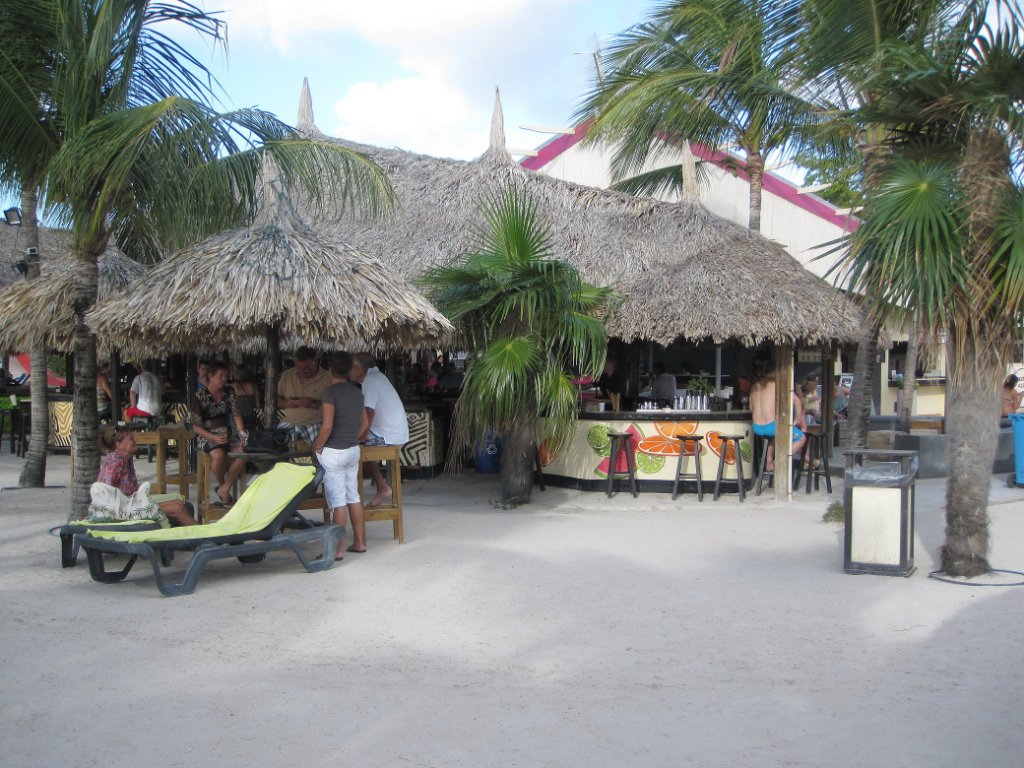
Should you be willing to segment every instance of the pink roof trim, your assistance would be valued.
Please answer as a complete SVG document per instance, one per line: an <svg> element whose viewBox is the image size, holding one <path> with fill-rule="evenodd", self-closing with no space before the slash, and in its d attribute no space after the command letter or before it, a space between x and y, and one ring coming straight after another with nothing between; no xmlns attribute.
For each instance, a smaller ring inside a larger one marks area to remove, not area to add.
<svg viewBox="0 0 1024 768"><path fill-rule="evenodd" d="M855 231L861 222L853 215L839 213L835 206L812 194L799 194L797 185L771 172L766 172L763 177L763 189L822 219L846 231ZM560 135L549 140L540 147L536 156L524 158L520 163L523 168L536 171L542 168L583 139L591 123L586 122L576 126L572 134ZM690 145L693 154L700 159L711 162L720 167L738 168L737 172L742 179L749 180L743 168L743 160L731 157L724 152L711 153L705 146L694 143Z"/></svg>

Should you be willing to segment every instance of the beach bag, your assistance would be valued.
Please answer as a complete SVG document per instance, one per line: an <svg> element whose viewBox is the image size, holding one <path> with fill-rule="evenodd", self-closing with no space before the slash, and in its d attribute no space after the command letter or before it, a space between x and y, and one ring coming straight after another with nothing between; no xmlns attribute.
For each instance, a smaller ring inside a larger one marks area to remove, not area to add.
<svg viewBox="0 0 1024 768"><path fill-rule="evenodd" d="M252 453L264 453L279 454L287 452L290 447L290 429L286 428L267 430L254 430L250 433L245 446L245 452Z"/></svg>
<svg viewBox="0 0 1024 768"><path fill-rule="evenodd" d="M128 496L117 488L97 481L91 487L91 501L88 511L88 522L110 522L148 520L162 521L166 516L158 505L149 498L149 482L142 483L134 495Z"/></svg>

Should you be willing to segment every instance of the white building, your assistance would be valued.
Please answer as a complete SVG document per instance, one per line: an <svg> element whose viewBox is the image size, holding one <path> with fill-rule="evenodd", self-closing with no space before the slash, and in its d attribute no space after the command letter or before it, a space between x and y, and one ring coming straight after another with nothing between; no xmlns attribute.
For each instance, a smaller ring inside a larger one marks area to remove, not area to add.
<svg viewBox="0 0 1024 768"><path fill-rule="evenodd" d="M835 276L825 276L838 257L817 258L829 250L828 244L838 240L857 226L857 219L847 210L841 210L811 193L803 192L792 182L769 171L763 177L761 234L781 244L810 271L835 283ZM547 142L538 149L536 155L520 161L523 167L558 178L605 189L611 185L610 159L612 154L607 146L582 146L581 141L586 133L586 124L582 125ZM749 197L749 181L743 169L743 159L721 152L713 155L702 147L693 144L691 149L708 179L698 187L698 200L713 213L744 226L748 223ZM683 158L682 151L666 144L666 150L643 170L679 163Z"/></svg>

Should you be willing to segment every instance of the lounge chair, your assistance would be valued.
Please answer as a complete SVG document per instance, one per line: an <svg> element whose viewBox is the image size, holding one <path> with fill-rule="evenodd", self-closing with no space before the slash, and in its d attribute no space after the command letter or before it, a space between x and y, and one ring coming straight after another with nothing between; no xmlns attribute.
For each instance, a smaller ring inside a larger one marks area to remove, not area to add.
<svg viewBox="0 0 1024 768"><path fill-rule="evenodd" d="M224 517L210 524L148 531L90 531L75 537L87 555L92 578L105 584L124 580L139 557L144 557L153 567L158 589L167 597L193 593L207 561L236 556L243 563L259 562L271 551L291 548L308 572L324 571L333 565L336 546L345 529L334 525L314 525L297 513L300 503L314 491L322 479L322 471L310 466L300 466L281 463L255 480ZM176 551L192 551L192 558L180 582L166 582L160 568ZM107 571L104 559L107 554L129 555L128 563L119 571ZM322 555L312 560L299 546L312 542L322 543ZM285 530L294 517L302 527L295 530Z"/></svg>
<svg viewBox="0 0 1024 768"><path fill-rule="evenodd" d="M75 534L85 534L93 530L108 531L143 531L156 530L169 526L166 517L162 522L154 519L145 519L129 521L105 522L91 522L87 520L81 520L50 528L51 535L59 535L61 542L61 564L64 569L76 566L79 549L79 543L75 538ZM184 501L186 507L191 515L196 514L193 504L188 501ZM154 501L163 500L159 494L149 497ZM168 498L182 498L171 494L163 494ZM166 559L164 565L170 565L170 559Z"/></svg>

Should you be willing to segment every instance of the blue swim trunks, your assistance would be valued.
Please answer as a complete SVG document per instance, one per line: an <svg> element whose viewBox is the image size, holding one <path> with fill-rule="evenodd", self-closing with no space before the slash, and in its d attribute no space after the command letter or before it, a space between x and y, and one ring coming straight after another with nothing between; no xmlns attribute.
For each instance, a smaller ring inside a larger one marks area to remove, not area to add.
<svg viewBox="0 0 1024 768"><path fill-rule="evenodd" d="M776 425L774 421L766 425L752 424L754 434L763 437L775 437ZM796 443L802 438L804 434L800 428L794 425L792 428L792 442Z"/></svg>

